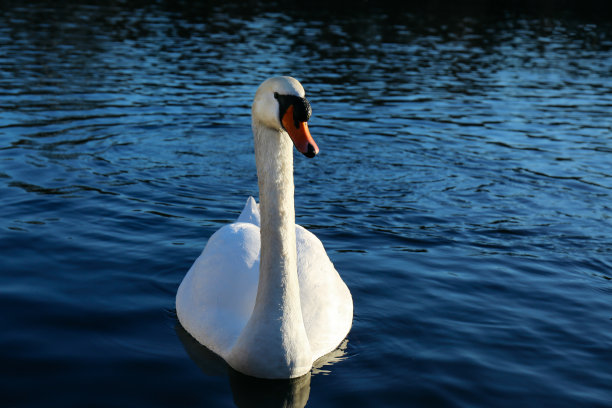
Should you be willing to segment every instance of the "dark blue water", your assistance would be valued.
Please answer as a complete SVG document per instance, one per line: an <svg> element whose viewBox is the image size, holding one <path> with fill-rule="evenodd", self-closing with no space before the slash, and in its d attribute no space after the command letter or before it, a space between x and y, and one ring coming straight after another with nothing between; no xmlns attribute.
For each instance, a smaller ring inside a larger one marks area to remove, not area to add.
<svg viewBox="0 0 612 408"><path fill-rule="evenodd" d="M0 26L0 407L88 406L284 406L310 406L605 407L612 399L612 24L592 14L471 8L466 11L396 10L357 5L353 10L325 9L317 2L306 12L269 6L135 4L1 5ZM355 305L355 322L336 364L320 368L299 382L259 383L239 376L192 341L177 324L173 302L178 284L213 232L237 216L249 195L257 195L249 109L255 89L269 75L290 74L303 82L314 111L310 128L322 152L315 160L295 157L297 221L318 235L352 293Z"/></svg>

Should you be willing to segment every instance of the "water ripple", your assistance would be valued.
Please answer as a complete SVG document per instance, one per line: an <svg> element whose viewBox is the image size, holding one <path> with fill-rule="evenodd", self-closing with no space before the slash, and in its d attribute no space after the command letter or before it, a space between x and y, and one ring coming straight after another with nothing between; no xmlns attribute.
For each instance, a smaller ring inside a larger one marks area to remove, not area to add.
<svg viewBox="0 0 612 408"><path fill-rule="evenodd" d="M152 3L5 5L0 18L0 196L3 212L1 225L0 322L8 328L0 338L4 368L0 392L8 405L44 406L51 400L68 405L94 398L101 405L114 405L119 400L138 406L170 406L181 400L191 405L228 406L234 401L225 377L203 376L187 356L169 315L178 282L214 230L236 218L248 195L258 195L250 125L250 102L257 85L267 76L290 73L303 81L314 110L310 128L322 151L315 161L295 156L297 221L318 235L353 294L356 313L344 360L330 368L328 377L313 374L309 403L314 406L445 406L604 406L611 399L610 386L612 227L611 191L612 26L608 22L560 12L547 17L511 10L499 13L448 5L448 15L356 3L350 9L321 11L319 1L302 10L259 2L216 4Z"/></svg>

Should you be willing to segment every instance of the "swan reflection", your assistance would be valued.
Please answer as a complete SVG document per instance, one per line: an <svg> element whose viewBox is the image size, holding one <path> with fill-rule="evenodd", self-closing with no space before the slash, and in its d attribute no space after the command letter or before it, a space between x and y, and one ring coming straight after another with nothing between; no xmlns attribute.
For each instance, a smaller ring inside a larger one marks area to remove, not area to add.
<svg viewBox="0 0 612 408"><path fill-rule="evenodd" d="M221 376L228 375L235 405L240 408L269 407L303 408L307 404L310 392L311 374L329 374L329 366L334 364L346 358L345 351L349 340L345 339L339 348L315 361L312 371L298 378L277 380L261 379L245 375L231 368L223 359L195 340L178 322L175 327L176 332L186 351L189 356L205 374L213 376Z"/></svg>
<svg viewBox="0 0 612 408"><path fill-rule="evenodd" d="M309 397L310 390L311 374L310 372L298 378L273 380L267 379L260 379L244 375L235 370L230 369L230 385L233 395L234 402L238 408L281 407L290 407L301 408L305 407Z"/></svg>

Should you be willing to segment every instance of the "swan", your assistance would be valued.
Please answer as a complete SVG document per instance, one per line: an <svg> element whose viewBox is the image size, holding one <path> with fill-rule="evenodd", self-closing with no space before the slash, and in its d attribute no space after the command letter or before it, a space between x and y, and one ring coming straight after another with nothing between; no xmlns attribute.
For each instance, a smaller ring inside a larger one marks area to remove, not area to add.
<svg viewBox="0 0 612 408"><path fill-rule="evenodd" d="M257 89L252 106L252 125L259 192L259 205L250 196L236 222L222 227L210 237L203 251L188 271L178 288L176 299L176 309L179 322L197 341L219 355L235 370L254 377L274 379L294 378L307 374L316 360L337 348L350 330L353 317L353 304L350 292L331 262L320 240L312 233L295 223L293 167L293 147L310 159L320 152L308 129L307 122L312 112L301 84L295 78L284 76L267 79Z"/></svg>

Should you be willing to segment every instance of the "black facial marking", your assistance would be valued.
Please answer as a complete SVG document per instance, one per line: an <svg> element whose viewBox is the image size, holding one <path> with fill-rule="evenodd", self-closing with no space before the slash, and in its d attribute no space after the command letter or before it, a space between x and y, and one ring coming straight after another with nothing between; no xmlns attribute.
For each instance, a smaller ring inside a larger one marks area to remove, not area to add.
<svg viewBox="0 0 612 408"><path fill-rule="evenodd" d="M279 102L279 118L282 125L282 119L288 108L293 105L294 108L293 113L293 117L296 127L298 127L300 122L307 122L311 116L312 110L310 104L307 99L303 98L293 95L281 95L275 92L274 96Z"/></svg>

